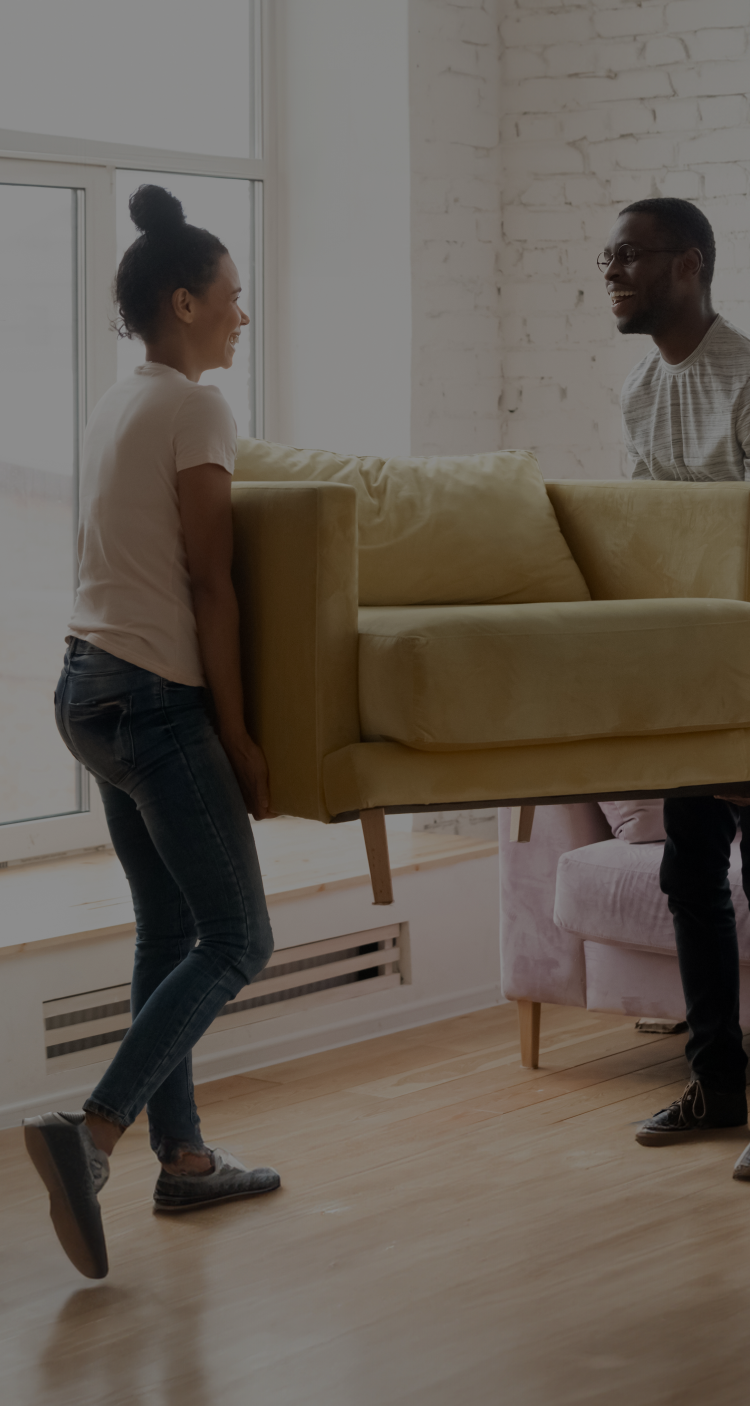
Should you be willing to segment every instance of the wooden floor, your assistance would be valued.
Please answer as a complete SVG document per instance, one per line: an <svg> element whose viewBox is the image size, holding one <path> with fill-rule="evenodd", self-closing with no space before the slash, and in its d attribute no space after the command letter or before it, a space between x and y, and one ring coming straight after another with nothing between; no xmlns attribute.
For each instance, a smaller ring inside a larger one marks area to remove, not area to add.
<svg viewBox="0 0 750 1406"><path fill-rule="evenodd" d="M750 1339L750 1186L732 1182L730 1169L745 1140L733 1133L678 1149L642 1149L633 1140L634 1124L666 1103L684 1084L683 1037L640 1036L629 1019L544 1007L541 1070L519 1069L514 1007L502 1007L214 1083L199 1090L206 1136L255 1161L276 1164L285 1186L277 1195L180 1218L152 1217L149 1204L155 1169L141 1122L123 1140L102 1198L112 1266L109 1280L97 1285L80 1279L59 1250L48 1222L43 1192L24 1160L19 1131L0 1133L0 1295L0 1400L8 1406L463 1406L633 1406L729 1406L746 1401Z"/></svg>

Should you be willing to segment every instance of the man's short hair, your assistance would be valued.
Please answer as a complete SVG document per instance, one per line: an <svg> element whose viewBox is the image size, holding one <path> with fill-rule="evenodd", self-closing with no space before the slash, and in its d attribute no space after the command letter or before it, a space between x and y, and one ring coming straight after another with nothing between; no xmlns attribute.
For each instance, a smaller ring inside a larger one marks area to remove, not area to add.
<svg viewBox="0 0 750 1406"><path fill-rule="evenodd" d="M640 200L625 207L619 214L642 213L652 215L672 246L680 253L690 248L699 248L703 261L699 279L706 287L710 287L714 273L716 253L715 241L712 229L705 215L691 202L679 198L660 197Z"/></svg>

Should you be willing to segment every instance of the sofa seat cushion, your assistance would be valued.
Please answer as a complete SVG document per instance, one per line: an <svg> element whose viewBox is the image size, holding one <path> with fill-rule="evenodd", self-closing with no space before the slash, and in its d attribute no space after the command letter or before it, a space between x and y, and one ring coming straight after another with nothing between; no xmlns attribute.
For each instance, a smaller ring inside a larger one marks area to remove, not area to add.
<svg viewBox="0 0 750 1406"><path fill-rule="evenodd" d="M750 603L724 600L664 599L483 606L360 609L359 670L360 722L365 739L386 739L428 751L478 749L528 743L750 727Z"/></svg>
<svg viewBox="0 0 750 1406"><path fill-rule="evenodd" d="M588 601L589 590L561 532L534 455L520 450L461 457L411 459L344 456L324 451L298 450L261 441L239 440L234 479L256 481L317 481L351 485L357 496L359 550L359 600L364 605L396 605L465 602Z"/></svg>
<svg viewBox="0 0 750 1406"><path fill-rule="evenodd" d="M659 872L663 851L663 843L632 844L613 838L564 853L558 860L554 912L554 923L562 929L583 938L641 949L675 953L674 929L666 898L659 886ZM729 879L736 916L741 961L750 965L750 910L742 889L739 841L735 841L731 848Z"/></svg>

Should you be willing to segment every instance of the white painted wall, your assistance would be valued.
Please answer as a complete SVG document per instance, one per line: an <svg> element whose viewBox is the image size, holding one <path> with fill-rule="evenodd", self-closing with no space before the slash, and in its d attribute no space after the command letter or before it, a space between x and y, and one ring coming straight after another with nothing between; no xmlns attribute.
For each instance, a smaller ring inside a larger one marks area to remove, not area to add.
<svg viewBox="0 0 750 1406"><path fill-rule="evenodd" d="M198 1083L501 1004L497 854L394 876L394 906L374 909L369 882L320 891L313 897L288 897L269 906L277 949L393 923L409 923L411 982L392 989L287 1014L204 1037L194 1049L194 1067ZM107 1067L108 1061L65 1070L46 1068L43 1001L130 982L134 936L128 933L59 945L29 942L0 957L0 1129L17 1125L21 1118L53 1106L78 1107ZM373 1078L377 1072L377 1051L373 1058Z"/></svg>
<svg viewBox="0 0 750 1406"><path fill-rule="evenodd" d="M408 454L410 449L411 381L410 171L409 166L408 23L406 0L278 0L275 6L279 191L278 204L278 286L279 308L277 423L269 427L270 436L301 447L321 447L350 453Z"/></svg>

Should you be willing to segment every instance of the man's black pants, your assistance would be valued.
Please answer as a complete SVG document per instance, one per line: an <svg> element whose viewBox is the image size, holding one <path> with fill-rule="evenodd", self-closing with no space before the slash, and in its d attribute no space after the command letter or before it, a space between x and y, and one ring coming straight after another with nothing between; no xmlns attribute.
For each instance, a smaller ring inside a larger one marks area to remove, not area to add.
<svg viewBox="0 0 750 1406"><path fill-rule="evenodd" d="M728 877L730 848L745 810L709 797L665 799L664 820L667 836L660 874L661 889L667 896L673 919L690 1036L685 1049L694 1074L711 1090L726 1091L745 1089L747 1061L739 1021L739 964L736 925ZM750 813L748 809L747 839L743 833L741 844L743 889L750 902Z"/></svg>

